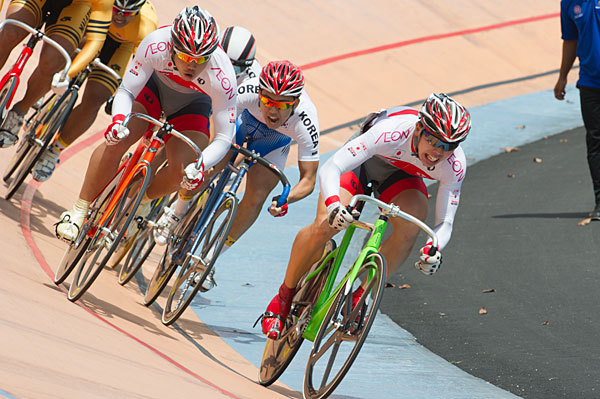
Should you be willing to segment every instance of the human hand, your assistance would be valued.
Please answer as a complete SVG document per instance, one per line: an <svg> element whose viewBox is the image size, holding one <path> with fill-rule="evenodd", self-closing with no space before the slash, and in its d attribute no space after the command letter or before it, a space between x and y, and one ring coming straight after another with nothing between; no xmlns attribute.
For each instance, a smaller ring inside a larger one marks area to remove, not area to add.
<svg viewBox="0 0 600 399"><path fill-rule="evenodd" d="M104 134L105 140L108 145L114 145L118 143L129 135L129 129L121 124L125 118L125 116L121 114L113 116L113 121L107 128Z"/></svg>
<svg viewBox="0 0 600 399"><path fill-rule="evenodd" d="M195 160L194 162L187 165L184 171L184 175L183 179L181 183L181 187L187 190L191 191L197 189L201 184L203 180L204 176L204 163L201 163L200 168L197 168Z"/></svg>
<svg viewBox="0 0 600 399"><path fill-rule="evenodd" d="M554 88L554 94L555 98L559 100L563 100L565 97L566 92L565 91L567 80L566 78L559 78Z"/></svg>
<svg viewBox="0 0 600 399"><path fill-rule="evenodd" d="M440 268L442 261L442 256L440 251L436 249L435 255L430 255L430 252L433 247L431 243L429 243L422 248L421 247L419 260L415 263L414 267L419 270L426 275L433 275Z"/></svg>
<svg viewBox="0 0 600 399"><path fill-rule="evenodd" d="M331 202L327 207L328 221L330 226L336 230L340 231L346 228L356 219L360 216L360 213L356 210L351 213L342 205L340 201Z"/></svg>
<svg viewBox="0 0 600 399"><path fill-rule="evenodd" d="M277 204L278 200L280 199L280 195L279 195L272 197L272 203L268 210L271 215L275 217L281 217L286 215L288 211L288 205L287 200L280 208Z"/></svg>
<svg viewBox="0 0 600 399"><path fill-rule="evenodd" d="M59 96L63 95L67 90L69 86L69 79L68 75L64 76L63 77L63 72L58 72L53 75L52 81L51 88L54 93Z"/></svg>

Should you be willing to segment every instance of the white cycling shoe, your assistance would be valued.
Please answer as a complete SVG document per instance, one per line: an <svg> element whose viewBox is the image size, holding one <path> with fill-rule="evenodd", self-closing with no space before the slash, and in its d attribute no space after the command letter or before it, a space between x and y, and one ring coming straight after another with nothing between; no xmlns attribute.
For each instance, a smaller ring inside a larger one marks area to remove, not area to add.
<svg viewBox="0 0 600 399"><path fill-rule="evenodd" d="M68 242L74 242L78 236L86 216L87 212L83 213L80 211L73 209L71 209L66 211L61 214L61 220L55 224L55 233L58 238Z"/></svg>
<svg viewBox="0 0 600 399"><path fill-rule="evenodd" d="M34 166L32 170L32 176L34 180L41 182L48 180L54 172L56 165L59 161L60 152L53 146L52 146L44 152Z"/></svg>
<svg viewBox="0 0 600 399"><path fill-rule="evenodd" d="M171 233L180 221L180 219L172 208L167 206L164 209L163 213L159 219L156 226L153 231L154 241L159 245L165 245Z"/></svg>
<svg viewBox="0 0 600 399"><path fill-rule="evenodd" d="M215 267L213 264L213 267L206 277L201 286L200 289L201 292L206 292L210 290L216 286L216 282L214 278L215 271ZM197 273L195 277L194 278L194 285L198 284L202 275L203 274Z"/></svg>
<svg viewBox="0 0 600 399"><path fill-rule="evenodd" d="M23 125L24 121L24 117L20 115L16 112L14 110L10 110L7 114L0 128L0 148L6 148L14 145L18 140L18 135L20 130Z"/></svg>

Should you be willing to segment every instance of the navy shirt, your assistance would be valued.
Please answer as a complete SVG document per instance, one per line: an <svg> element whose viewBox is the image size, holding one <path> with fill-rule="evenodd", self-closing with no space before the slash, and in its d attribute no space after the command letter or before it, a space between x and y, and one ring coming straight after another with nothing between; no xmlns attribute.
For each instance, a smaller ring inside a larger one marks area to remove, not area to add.
<svg viewBox="0 0 600 399"><path fill-rule="evenodd" d="M577 54L580 64L580 69L578 85L590 87L600 88L600 0L561 0L561 27L563 40L577 40Z"/></svg>

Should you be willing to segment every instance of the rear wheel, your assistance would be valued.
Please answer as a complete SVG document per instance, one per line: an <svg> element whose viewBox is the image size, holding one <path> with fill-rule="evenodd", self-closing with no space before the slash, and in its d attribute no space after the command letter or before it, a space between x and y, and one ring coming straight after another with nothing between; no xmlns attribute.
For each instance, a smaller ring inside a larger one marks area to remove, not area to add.
<svg viewBox="0 0 600 399"><path fill-rule="evenodd" d="M334 250L336 245L334 240L329 240L327 244L322 258L312 266L308 273L302 278L296 289L289 314L285 322L281 337L277 340L267 339L259 371L259 381L261 385L268 386L272 384L280 377L292 360L303 342L302 334L311 317L314 304L322 290L335 257L330 258L319 274L307 281L305 279L322 264L322 260Z"/></svg>
<svg viewBox="0 0 600 399"><path fill-rule="evenodd" d="M74 271L72 284L69 288L68 299L74 302L78 300L90 287L109 261L111 256L118 247L128 230L132 222L136 217L135 213L141 202L150 180L150 168L146 166L138 171L117 202L115 208L110 210L111 214L104 223L97 228L88 249L81 259ZM141 184L133 183L138 175L143 179ZM141 172L145 169L145 173Z"/></svg>
<svg viewBox="0 0 600 399"><path fill-rule="evenodd" d="M208 222L201 236L198 241L198 245L194 247L186 254L176 279L170 292L163 310L162 321L165 325L170 325L176 321L189 305L212 269L220 253L231 228L237 209L238 201L236 196L227 196L220 204ZM213 254L211 258L206 257L211 253Z"/></svg>
<svg viewBox="0 0 600 399"><path fill-rule="evenodd" d="M378 253L374 253L367 256L360 268L352 290L345 295L344 285L338 292L323 320L313 344L309 357L304 378L304 397L312 399L326 397L332 394L354 362L367 336L376 315L383 293L385 282L385 259ZM365 291L356 306L352 309L352 293L362 281L368 281Z"/></svg>
<svg viewBox="0 0 600 399"><path fill-rule="evenodd" d="M43 123L35 128L35 130L30 130L19 147L13 158L14 165L12 161L7 170L13 169L15 174L9 183L7 192L5 199L10 199L18 190L33 167L53 140L56 133L62 128L72 109L77 98L77 91L69 91L65 96L60 98L56 104L50 110Z"/></svg>

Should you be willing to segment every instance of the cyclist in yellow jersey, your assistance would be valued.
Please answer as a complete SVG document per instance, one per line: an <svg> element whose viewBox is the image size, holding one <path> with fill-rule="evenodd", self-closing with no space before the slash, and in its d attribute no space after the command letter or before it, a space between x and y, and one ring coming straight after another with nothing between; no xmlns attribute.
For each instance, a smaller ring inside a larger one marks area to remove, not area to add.
<svg viewBox="0 0 600 399"><path fill-rule="evenodd" d="M113 0L11 0L5 17L18 20L36 28L45 23L45 33L52 39L59 43L71 56L80 42L85 31L86 42L80 53L76 56L68 72L68 77L71 78L76 75L92 61L102 47L111 21ZM40 56L39 64L28 81L27 89L23 99L14 105L7 115L0 129L0 147L4 148L13 145L18 140L18 133L23 123L23 117L30 107L51 88L51 83L56 91L65 91L69 81L54 80L52 76L64 66L64 60L51 45L44 44ZM15 26L7 25L0 33L0 68L4 65L13 48L26 37L27 32Z"/></svg>
<svg viewBox="0 0 600 399"><path fill-rule="evenodd" d="M107 38L101 51L99 57L102 62L110 67L122 77L132 54L146 35L157 29L158 23L155 7L147 0L116 0L113 6L112 19ZM71 144L87 130L93 123L100 108L116 90L119 84L111 75L97 68L89 75L81 103L72 111L54 144L46 151L42 155L34 167L32 172L33 178L39 181L46 181L53 173L61 151Z"/></svg>

